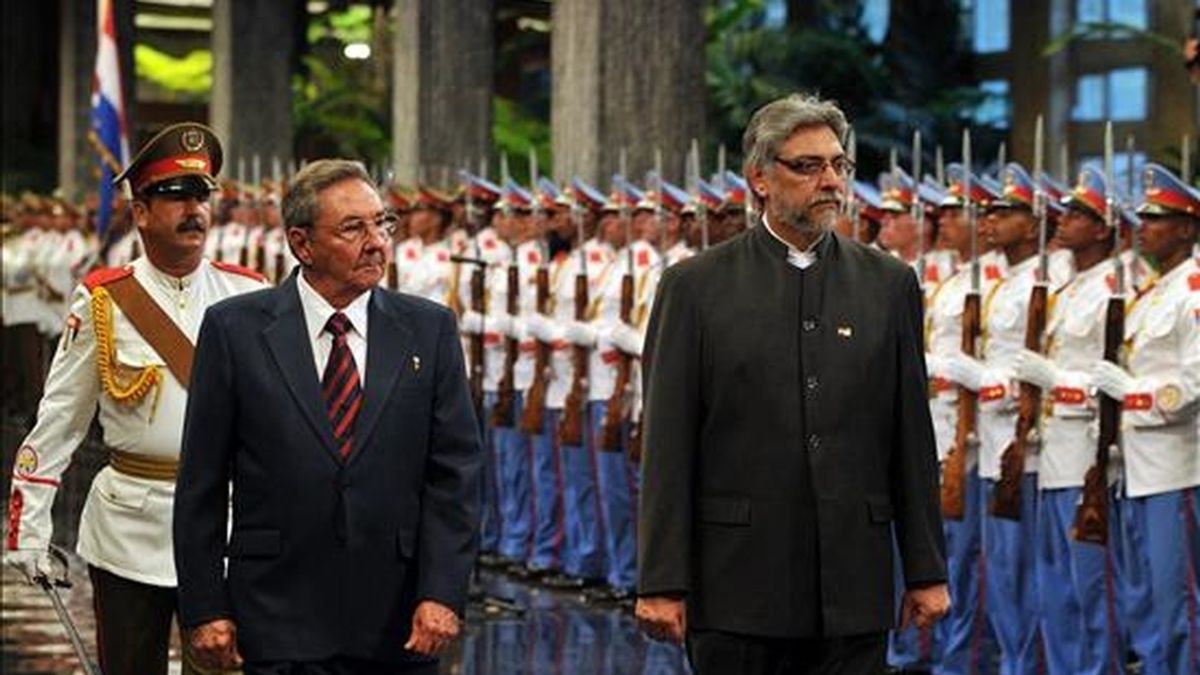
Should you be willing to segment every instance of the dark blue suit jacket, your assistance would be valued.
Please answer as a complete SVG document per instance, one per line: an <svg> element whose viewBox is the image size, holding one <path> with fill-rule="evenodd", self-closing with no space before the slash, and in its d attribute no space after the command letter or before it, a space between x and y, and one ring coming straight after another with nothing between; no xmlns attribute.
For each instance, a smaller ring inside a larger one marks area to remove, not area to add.
<svg viewBox="0 0 1200 675"><path fill-rule="evenodd" d="M231 298L208 309L199 334L190 389L175 504L174 537L182 625L189 628L222 616L236 621L241 654L248 660L316 660L338 655L387 661L402 660L415 603L430 598L462 613L476 546L482 457L458 333L452 312L431 302L381 289L373 289L368 312L368 342L364 404L356 422L353 451L345 462L336 454L294 276L279 287ZM227 538L228 484L232 483L232 534Z"/></svg>

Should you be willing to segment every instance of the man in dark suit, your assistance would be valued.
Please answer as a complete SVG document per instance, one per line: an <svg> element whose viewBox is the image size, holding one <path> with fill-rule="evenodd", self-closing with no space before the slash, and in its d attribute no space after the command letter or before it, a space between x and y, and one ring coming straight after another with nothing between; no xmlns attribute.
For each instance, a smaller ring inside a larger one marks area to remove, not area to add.
<svg viewBox="0 0 1200 675"><path fill-rule="evenodd" d="M927 402L922 343L921 296L914 273L903 262L832 233L850 166L841 144L848 123L831 102L794 94L765 106L754 115L744 135L745 171L764 217L757 228L665 271L650 319L645 348L645 445L640 523L638 619L653 637L687 641L689 657L697 673L882 673L887 630L894 625L893 533L905 581L900 621L929 626L948 610L933 434Z"/></svg>
<svg viewBox="0 0 1200 675"><path fill-rule="evenodd" d="M244 665L245 673L437 673L436 654L457 634L476 546L481 453L455 320L449 309L377 287L388 264L392 221L360 163L321 159L298 172L282 205L290 247L301 268L280 286L210 307L200 330L186 421L175 509L175 551L180 583L180 616L198 655L212 666ZM226 538L231 483L232 525Z"/></svg>

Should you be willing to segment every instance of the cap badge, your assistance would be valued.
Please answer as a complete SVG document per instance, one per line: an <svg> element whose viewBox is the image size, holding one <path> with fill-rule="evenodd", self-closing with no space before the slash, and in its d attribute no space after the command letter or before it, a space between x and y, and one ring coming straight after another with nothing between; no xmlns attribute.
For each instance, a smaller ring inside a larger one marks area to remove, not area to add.
<svg viewBox="0 0 1200 675"><path fill-rule="evenodd" d="M194 129L187 129L182 132L180 138L181 144L184 149L189 152L196 152L200 150L204 147L204 135L200 130Z"/></svg>

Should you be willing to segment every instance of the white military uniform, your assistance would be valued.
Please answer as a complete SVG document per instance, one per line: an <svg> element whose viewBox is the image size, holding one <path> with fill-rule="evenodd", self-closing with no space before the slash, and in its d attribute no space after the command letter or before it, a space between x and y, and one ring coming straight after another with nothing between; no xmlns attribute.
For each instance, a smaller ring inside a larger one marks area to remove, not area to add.
<svg viewBox="0 0 1200 675"><path fill-rule="evenodd" d="M232 221L221 227L216 260L227 263L240 264L242 253L247 247L249 243L250 228L242 223Z"/></svg>
<svg viewBox="0 0 1200 675"><path fill-rule="evenodd" d="M546 407L552 409L562 409L574 379L574 368L571 345L564 337L566 324L575 320L575 302L576 280L580 273L580 255L578 249L570 251L565 258L557 259L551 273L553 330L554 334L548 336L553 349L551 358L552 378L547 390ZM583 248L588 284L589 305L597 294L599 281L605 277L605 272L612 260L614 253L611 247L594 239L588 239Z"/></svg>
<svg viewBox="0 0 1200 675"><path fill-rule="evenodd" d="M40 249L39 242L48 234L37 228L30 228L5 240L3 265L4 295L3 317L5 326L15 326L25 324L38 324L42 314L41 305L38 294L35 260Z"/></svg>
<svg viewBox="0 0 1200 675"><path fill-rule="evenodd" d="M15 459L9 509L8 549L45 549L51 540L51 509L61 476L85 437L97 407L106 445L116 450L161 462L177 462L180 450L187 393L155 351L112 301L107 302L112 325L100 327L112 346L110 374L117 389L128 387L146 367L157 368L157 381L145 393L122 402L114 399L102 372L93 305L95 289L121 275L110 269L91 274L73 293L67 324L50 369L35 426L23 442ZM81 515L77 551L90 564L124 578L151 585L169 587L176 585L171 529L174 481L139 477L119 472L110 465L97 473ZM221 299L263 287L262 282L248 272L224 270L203 259L195 272L180 280L161 273L143 256L126 268L159 306L190 340L195 341L205 309Z"/></svg>
<svg viewBox="0 0 1200 675"><path fill-rule="evenodd" d="M489 226L479 231L475 238L475 244L468 248L469 255L476 256L485 261L484 290L486 309L483 328L484 332L484 367L483 390L490 393L497 392L504 371L505 349L503 337L496 329L495 319L506 313L504 305L507 268L513 254L512 248L498 237L494 229ZM459 281L458 290L461 307L471 309L471 280L476 265L462 263L458 268ZM499 296L496 289L501 289Z"/></svg>
<svg viewBox="0 0 1200 675"><path fill-rule="evenodd" d="M633 259L634 302L632 321L637 322L637 300L655 272L660 268L659 255L651 244L638 240L616 253L598 281L598 289L589 312L589 316L597 335L596 348L592 351L589 366L589 401L607 401L612 395L617 373L618 349L606 338L611 330L620 320L620 309L622 280L629 270L629 256ZM631 383L635 378L635 373L631 373Z"/></svg>
<svg viewBox="0 0 1200 675"><path fill-rule="evenodd" d="M1200 261L1189 257L1162 277L1134 303L1126 322L1127 368L1134 378L1134 388L1125 395L1122 419L1122 437L1127 494L1131 497L1140 497L1200 486L1200 312Z"/></svg>

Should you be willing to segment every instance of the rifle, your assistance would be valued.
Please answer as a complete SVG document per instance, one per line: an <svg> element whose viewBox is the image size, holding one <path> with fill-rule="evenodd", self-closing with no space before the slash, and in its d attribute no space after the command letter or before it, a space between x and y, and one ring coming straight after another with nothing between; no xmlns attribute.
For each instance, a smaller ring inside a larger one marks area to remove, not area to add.
<svg viewBox="0 0 1200 675"><path fill-rule="evenodd" d="M912 166L913 192L910 212L916 228L917 238L916 271L919 285L923 290L925 285L926 267L925 234L924 229L925 214L920 192L922 178L921 173L921 161L922 147L920 130L916 130L913 135L912 148Z"/></svg>
<svg viewBox="0 0 1200 675"><path fill-rule="evenodd" d="M978 443L976 431L978 394L960 384L956 404L957 421L954 442L944 461L943 476L941 491L941 506L944 517L953 520L962 520L965 512L965 485L969 447ZM967 211L971 250L970 277L971 286L964 299L960 348L965 355L976 356L980 327L981 296L980 289L980 271L975 206L972 199L971 148L969 129L963 131L962 163L964 168L963 187L963 206Z"/></svg>
<svg viewBox="0 0 1200 675"><path fill-rule="evenodd" d="M617 372L612 393L609 399L601 429L600 449L606 451L620 451L622 444L622 426L627 417L629 405L628 393L631 383L632 360L629 355L619 350L615 350ZM621 281L619 313L619 320L628 325L632 325L632 316L634 285L634 270L632 228L625 194L620 194L620 217L626 228L626 269ZM619 190L624 190L624 162L622 161L622 179L615 182Z"/></svg>
<svg viewBox="0 0 1200 675"><path fill-rule="evenodd" d="M661 233L664 227L663 199L662 157L660 149L655 149L655 165L653 182L655 198L654 210L655 226L660 232L659 238L660 246L658 252L660 256L660 265L666 265L666 259L661 248L662 237ZM630 462L639 463L642 456L643 426L642 410L636 412L636 418L632 419L629 434L627 452ZM725 165L724 145L720 149L718 162L719 172L724 181Z"/></svg>
<svg viewBox="0 0 1200 675"><path fill-rule="evenodd" d="M519 355L519 342L516 337L506 337L506 345L504 371L498 386L497 399L492 411L491 422L494 427L512 427L514 423L515 393L514 378L515 365ZM515 318L519 311L519 286L520 278L518 266L515 261L509 264L507 271L507 290L506 309L511 319Z"/></svg>
<svg viewBox="0 0 1200 675"><path fill-rule="evenodd" d="M1014 520L1021 520L1021 492L1025 461L1031 436L1035 438L1041 407L1042 392L1039 386L1026 382L1020 382L1018 415L1013 438L1001 455L1001 473L994 492L990 511L993 516ZM1043 354L1044 334L1047 316L1048 284L1048 255L1046 249L1047 219L1044 190L1041 181L1035 178L1033 213L1039 222L1039 278L1031 290L1026 325L1024 348ZM1039 176L1043 169L1043 118L1039 114L1035 129L1035 158L1034 175Z"/></svg>
<svg viewBox="0 0 1200 675"><path fill-rule="evenodd" d="M483 383L485 375L485 354L484 343L485 337L482 325L479 332L468 336L468 345L470 372L470 386L472 398L476 411L483 411ZM476 240L476 259L469 261L475 263L476 267L472 270L470 282L470 308L482 317L486 316L487 306L485 290L485 277L486 265L480 256L479 245Z"/></svg>
<svg viewBox="0 0 1200 675"><path fill-rule="evenodd" d="M583 445L584 433L584 410L588 396L588 386L590 349L586 346L574 345L572 351L573 378L564 405L558 440L564 446L579 447ZM589 285L582 218L577 197L572 199L571 208L571 217L575 222L578 244L579 270L575 278L574 299L574 316L576 321L586 321L589 302Z"/></svg>
<svg viewBox="0 0 1200 675"><path fill-rule="evenodd" d="M539 339L536 345L533 379L527 395L520 425L522 433L540 435L544 429L544 414L546 393L549 385L551 345ZM543 244L541 260L536 273L536 311L543 316L549 316L549 286L548 251ZM531 179L533 188L533 207L534 217L541 221L542 211L538 182L537 155L531 148L530 153Z"/></svg>
<svg viewBox="0 0 1200 675"><path fill-rule="evenodd" d="M1075 540L1104 546L1107 542L1109 527L1108 488L1108 467L1110 454L1118 445L1122 402L1101 392L1099 396L1099 429L1095 464L1088 469L1085 476L1081 503L1077 509L1072 527L1072 535ZM1112 159L1112 123L1106 125L1104 163L1106 187L1105 221L1114 234L1112 258L1116 277L1116 289L1109 299L1106 311L1103 359L1115 364L1119 363L1120 350L1124 337L1125 299L1125 285L1124 270L1120 258L1120 239L1116 222Z"/></svg>

